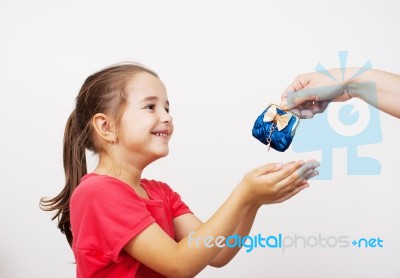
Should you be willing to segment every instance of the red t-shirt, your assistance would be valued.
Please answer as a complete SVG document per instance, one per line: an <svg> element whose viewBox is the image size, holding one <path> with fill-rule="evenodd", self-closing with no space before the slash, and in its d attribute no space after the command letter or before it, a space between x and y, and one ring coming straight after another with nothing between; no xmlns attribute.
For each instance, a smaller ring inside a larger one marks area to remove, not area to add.
<svg viewBox="0 0 400 278"><path fill-rule="evenodd" d="M77 277L119 277L164 277L142 264L123 250L124 246L133 238L155 221L171 238L174 238L174 228L172 220L176 217L186 213L192 213L189 209L181 200L180 196L166 184L158 181L142 179L141 184L148 194L149 199L142 198L127 184L113 177L95 174L88 174L83 177L80 184L73 193L70 202L70 214L73 243L72 247L76 261Z"/></svg>

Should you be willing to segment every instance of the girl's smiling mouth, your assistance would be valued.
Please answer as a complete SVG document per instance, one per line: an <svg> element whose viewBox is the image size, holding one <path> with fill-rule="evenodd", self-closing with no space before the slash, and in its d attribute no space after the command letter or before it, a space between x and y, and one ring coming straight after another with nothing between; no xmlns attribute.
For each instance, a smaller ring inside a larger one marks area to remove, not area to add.
<svg viewBox="0 0 400 278"><path fill-rule="evenodd" d="M153 132L150 133L159 137L161 137L168 138L170 134L170 131L168 130L162 130Z"/></svg>

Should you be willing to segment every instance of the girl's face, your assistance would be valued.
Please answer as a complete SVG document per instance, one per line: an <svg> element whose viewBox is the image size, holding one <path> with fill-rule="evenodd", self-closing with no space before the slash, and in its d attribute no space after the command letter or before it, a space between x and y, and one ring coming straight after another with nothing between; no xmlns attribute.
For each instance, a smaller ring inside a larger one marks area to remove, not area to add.
<svg viewBox="0 0 400 278"><path fill-rule="evenodd" d="M118 143L124 150L124 155L127 155L136 162L149 163L159 158L166 156L169 152L168 143L173 131L172 118L169 113L169 104L166 90L164 84L156 77L148 73L138 73L128 86L128 100L125 109L121 118L118 133Z"/></svg>

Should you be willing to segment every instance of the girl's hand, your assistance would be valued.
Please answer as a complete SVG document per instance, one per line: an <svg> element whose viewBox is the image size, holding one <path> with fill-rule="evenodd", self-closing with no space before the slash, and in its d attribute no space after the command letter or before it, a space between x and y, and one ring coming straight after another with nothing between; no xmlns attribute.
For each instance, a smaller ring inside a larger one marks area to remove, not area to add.
<svg viewBox="0 0 400 278"><path fill-rule="evenodd" d="M309 186L307 180L319 174L318 171L314 169L320 165L314 159L307 162L301 161L291 162L283 165L280 163L272 163L257 168L247 173L244 177L239 185L246 193L249 201L253 204L263 205L264 204L280 203L290 198Z"/></svg>

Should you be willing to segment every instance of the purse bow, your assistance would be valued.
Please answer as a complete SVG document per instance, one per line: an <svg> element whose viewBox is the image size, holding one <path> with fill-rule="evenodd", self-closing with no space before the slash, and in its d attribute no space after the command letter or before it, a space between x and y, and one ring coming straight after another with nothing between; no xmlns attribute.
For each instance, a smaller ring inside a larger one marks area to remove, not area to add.
<svg viewBox="0 0 400 278"><path fill-rule="evenodd" d="M271 106L269 110L268 108L264 115L263 121L266 122L272 122L276 124L278 129L278 131L280 131L285 128L288 124L290 119L291 119L292 115L288 113L281 115L277 113L276 106Z"/></svg>

